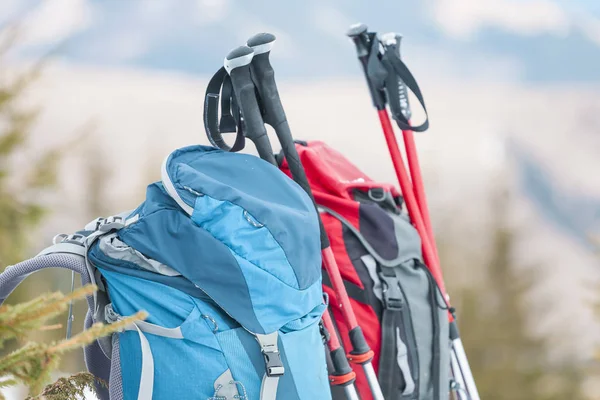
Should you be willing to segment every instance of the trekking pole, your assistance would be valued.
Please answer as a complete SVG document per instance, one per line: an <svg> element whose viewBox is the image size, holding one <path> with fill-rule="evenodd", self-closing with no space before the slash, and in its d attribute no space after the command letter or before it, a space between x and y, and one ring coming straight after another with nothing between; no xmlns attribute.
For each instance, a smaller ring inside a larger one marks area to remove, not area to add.
<svg viewBox="0 0 600 400"><path fill-rule="evenodd" d="M407 154L414 184L422 186L415 191L408 177L386 107L386 98L383 88L386 78L392 78L396 86L394 90L403 87L405 82L398 82L398 77L391 77L377 58L379 50L376 35L368 32L365 24L356 24L351 27L347 34L353 41L356 47L358 58L361 63L373 102L378 114L383 131L409 214L422 240L424 260L447 302L448 297L443 280L431 227L427 228L422 215L428 215L420 171L416 154L416 149L412 135L412 127L407 126L410 135L404 137L407 144ZM452 367L455 377L466 392L468 397L464 396L460 390L455 391L460 399L479 400L479 396L459 333L452 309L449 309L448 315L450 323L450 337L452 344ZM403 67L407 77L414 83L413 87L418 89L413 77L404 65L400 62L395 65L398 69ZM399 58L399 49L387 43L391 51ZM417 196L415 192L422 190L421 202L417 202ZM415 93L423 106L422 94ZM408 110L408 98L406 94L406 107ZM409 115L404 115L407 123Z"/></svg>
<svg viewBox="0 0 600 400"><path fill-rule="evenodd" d="M387 73L383 67L374 63L372 51L377 44L375 34L367 34L367 27L363 24L358 24L351 27L347 34L354 41L358 54L372 98L373 103L377 111L384 134L385 139L392 158L394 167L409 214L421 238L424 260L430 271L445 297L446 292L441 271L430 240L407 172L405 168L386 107L386 98L382 88ZM373 67L372 73L369 67ZM377 85L377 81L382 82Z"/></svg>
<svg viewBox="0 0 600 400"><path fill-rule="evenodd" d="M439 257L432 227L422 175L414 138L414 132L410 129L402 129L402 133L411 180L414 194L423 219L424 224L426 229L436 257L439 264ZM407 120L408 125L411 125L410 121L411 113L408 97L408 90L400 79L397 85L400 111ZM381 36L382 41L387 51L393 52L400 60L400 43L402 36L396 33L390 32Z"/></svg>
<svg viewBox="0 0 600 400"><path fill-rule="evenodd" d="M305 191L310 197L316 209L316 204L303 167L300 161L274 78L274 71L269 60L270 51L276 38L272 34L262 33L254 36L248 40L247 44L254 49L254 56L252 62L252 72L264 112L263 117L265 122L274 128L289 166L292 177ZM343 316L348 327L352 349L347 356L350 362L362 365L373 396L375 400L384 400L383 394L372 365L373 352L368 345L354 313L339 270L330 245L323 223L317 210L319 218L323 264L331 279L333 288Z"/></svg>
<svg viewBox="0 0 600 400"><path fill-rule="evenodd" d="M429 212L415 143L413 130L402 127L402 121L397 121L402 128L403 139L415 197L436 257L439 264L439 256L429 216ZM462 400L478 399L478 393L460 337L457 324L452 314L450 329L450 337L452 342L451 365L456 385L455 389L458 397ZM385 50L391 52L393 56L401 57L399 47L401 36L394 33L388 33L381 36ZM406 86L401 79L398 85L401 110L409 126L411 114ZM394 160L394 162L402 162L402 160ZM394 139L394 144L398 145Z"/></svg>
<svg viewBox="0 0 600 400"><path fill-rule="evenodd" d="M246 46L241 46L229 52L224 61L224 67L231 79L232 85L243 120L245 136L253 141L261 158L275 165L277 165L262 117L251 76L250 64L254 55L254 51L250 48Z"/></svg>
<svg viewBox="0 0 600 400"><path fill-rule="evenodd" d="M333 371L329 378L332 386L343 386L347 400L359 400L359 398L354 383L356 375L350 366L347 359L343 348L341 347L338 336L330 316L328 308L326 309L322 316L322 320L326 333L326 338L331 360Z"/></svg>

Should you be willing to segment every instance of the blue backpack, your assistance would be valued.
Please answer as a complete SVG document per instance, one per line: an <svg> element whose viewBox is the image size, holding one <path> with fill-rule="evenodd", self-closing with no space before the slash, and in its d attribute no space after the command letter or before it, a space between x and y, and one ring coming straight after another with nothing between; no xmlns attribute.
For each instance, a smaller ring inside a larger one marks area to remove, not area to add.
<svg viewBox="0 0 600 400"><path fill-rule="evenodd" d="M45 267L62 267L81 273L82 283L96 283L100 289L88 302L89 308L85 323L86 328L95 322L111 322L141 310L148 311L149 317L87 347L84 352L88 370L108 383L108 388L97 387L101 399L132 399L275 400L309 400L331 399L319 321L325 309L322 296L319 227L316 212L310 199L299 186L272 165L254 156L227 152L204 146L191 146L174 151L163 163L161 181L148 186L145 202L133 211L93 221L75 235L59 235L51 246L32 259L8 268L0 276L0 304L28 274Z"/></svg>

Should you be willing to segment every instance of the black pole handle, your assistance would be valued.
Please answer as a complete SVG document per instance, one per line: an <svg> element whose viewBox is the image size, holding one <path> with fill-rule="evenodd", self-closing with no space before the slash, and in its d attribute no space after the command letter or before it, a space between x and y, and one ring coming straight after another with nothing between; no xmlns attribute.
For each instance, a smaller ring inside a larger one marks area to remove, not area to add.
<svg viewBox="0 0 600 400"><path fill-rule="evenodd" d="M264 111L264 121L274 128L288 164L292 177L310 197L316 209L316 204L303 167L300 160L278 91L274 75L274 71L270 63L269 56L272 46L276 39L274 35L267 33L259 33L248 40L247 45L254 49L254 55L251 66L252 72ZM319 216L321 247L323 249L330 247L329 239Z"/></svg>
<svg viewBox="0 0 600 400"><path fill-rule="evenodd" d="M385 109L386 99L384 94L380 87L374 84L374 80L369 77L369 64L373 62L372 58L377 56L377 54L372 54L375 37L367 32L368 29L366 25L361 23L358 23L351 26L347 32L347 36L351 38L355 45L358 58L361 64L372 100L373 104L377 110L381 110ZM383 73L385 72L378 69L376 73Z"/></svg>
<svg viewBox="0 0 600 400"><path fill-rule="evenodd" d="M254 84L252 80L250 66L255 52L250 48L246 46L240 46L229 53L224 61L224 67L230 76L234 93L243 119L244 131L246 137L253 141L261 158L277 166L271 145L269 141L259 105L256 97Z"/></svg>

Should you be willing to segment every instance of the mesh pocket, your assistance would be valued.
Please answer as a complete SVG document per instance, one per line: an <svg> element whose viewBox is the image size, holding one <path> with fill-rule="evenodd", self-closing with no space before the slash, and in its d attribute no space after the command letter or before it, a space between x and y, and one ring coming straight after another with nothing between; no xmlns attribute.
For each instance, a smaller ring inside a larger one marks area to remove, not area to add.
<svg viewBox="0 0 600 400"><path fill-rule="evenodd" d="M110 400L123 400L123 391L122 378L120 357L119 340L119 334L113 334L112 346L111 369L110 377L109 382L109 386Z"/></svg>

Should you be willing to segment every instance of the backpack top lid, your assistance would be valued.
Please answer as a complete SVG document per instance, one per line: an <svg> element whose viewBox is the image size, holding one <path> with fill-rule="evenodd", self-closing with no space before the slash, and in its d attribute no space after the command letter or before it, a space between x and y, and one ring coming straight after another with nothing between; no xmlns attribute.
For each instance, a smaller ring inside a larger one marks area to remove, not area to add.
<svg viewBox="0 0 600 400"><path fill-rule="evenodd" d="M399 192L394 185L387 183L375 182L340 153L336 150L321 141L309 141L307 142L297 143L296 148L298 152L300 160L305 168L309 183L313 191L318 191L330 195L344 198L349 200L353 199L352 193L353 189L366 190L373 188L380 188L391 193L394 196L400 196ZM290 175L289 168L284 158L280 167L286 174Z"/></svg>
<svg viewBox="0 0 600 400"><path fill-rule="evenodd" d="M139 215L138 221L117 232L121 240L146 255L176 270L211 297L224 311L253 333L271 333L307 315L318 319L322 306L320 238L317 214L309 197L299 186L272 165L257 157L239 153L230 153L206 146L191 146L174 151L165 161L162 168L162 182L148 186L146 201L130 215Z"/></svg>

